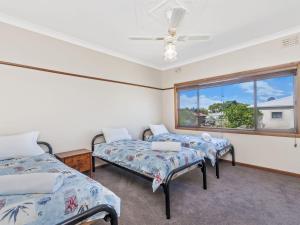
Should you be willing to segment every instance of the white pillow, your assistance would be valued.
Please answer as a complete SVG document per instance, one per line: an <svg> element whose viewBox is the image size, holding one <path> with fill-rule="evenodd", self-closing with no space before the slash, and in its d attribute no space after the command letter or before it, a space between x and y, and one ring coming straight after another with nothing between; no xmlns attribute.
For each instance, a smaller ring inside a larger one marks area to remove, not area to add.
<svg viewBox="0 0 300 225"><path fill-rule="evenodd" d="M37 144L37 140L39 135L39 132L30 132L21 134L5 136L0 136L0 159L12 158L19 157L23 157L39 155L45 153L41 147Z"/></svg>
<svg viewBox="0 0 300 225"><path fill-rule="evenodd" d="M169 132L166 127L162 124L158 125L149 125L150 128L152 133L154 134L152 135L158 135L162 134L169 133Z"/></svg>
<svg viewBox="0 0 300 225"><path fill-rule="evenodd" d="M103 132L106 143L110 143L115 141L124 140L131 140L132 138L129 133L127 129L125 128L105 128L101 130Z"/></svg>

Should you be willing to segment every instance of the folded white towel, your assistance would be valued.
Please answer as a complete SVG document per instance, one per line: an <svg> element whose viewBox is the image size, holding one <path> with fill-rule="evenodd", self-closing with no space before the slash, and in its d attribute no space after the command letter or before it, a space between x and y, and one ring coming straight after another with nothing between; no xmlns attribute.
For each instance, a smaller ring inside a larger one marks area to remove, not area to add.
<svg viewBox="0 0 300 225"><path fill-rule="evenodd" d="M0 176L0 195L8 195L29 194L47 194L56 192L62 185L64 178L61 173L31 173L29 174L4 175Z"/></svg>
<svg viewBox="0 0 300 225"><path fill-rule="evenodd" d="M212 139L211 135L209 133L203 132L205 133L201 133L203 134L201 135L203 140L207 142L210 142Z"/></svg>
<svg viewBox="0 0 300 225"><path fill-rule="evenodd" d="M152 150L169 151L179 151L181 148L181 143L179 142L152 142L151 147Z"/></svg>

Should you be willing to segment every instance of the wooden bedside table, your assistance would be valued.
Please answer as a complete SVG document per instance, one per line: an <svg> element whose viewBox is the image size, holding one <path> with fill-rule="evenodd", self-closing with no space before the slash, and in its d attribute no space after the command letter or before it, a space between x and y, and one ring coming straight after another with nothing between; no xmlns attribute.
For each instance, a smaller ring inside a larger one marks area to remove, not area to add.
<svg viewBox="0 0 300 225"><path fill-rule="evenodd" d="M80 150L76 150L65 152L55 154L55 155L57 158L68 166L81 172L89 172L89 176L92 177L92 153L90 150L84 149L78 149Z"/></svg>

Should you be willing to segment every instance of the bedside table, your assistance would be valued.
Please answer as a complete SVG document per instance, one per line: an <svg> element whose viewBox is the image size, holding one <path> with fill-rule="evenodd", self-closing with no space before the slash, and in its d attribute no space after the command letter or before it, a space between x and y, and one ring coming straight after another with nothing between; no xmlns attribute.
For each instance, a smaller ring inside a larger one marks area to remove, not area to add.
<svg viewBox="0 0 300 225"><path fill-rule="evenodd" d="M81 172L89 172L89 176L92 177L92 153L90 150L84 149L78 149L80 150L76 150L65 152L55 154L55 155L60 161L64 163L68 166Z"/></svg>

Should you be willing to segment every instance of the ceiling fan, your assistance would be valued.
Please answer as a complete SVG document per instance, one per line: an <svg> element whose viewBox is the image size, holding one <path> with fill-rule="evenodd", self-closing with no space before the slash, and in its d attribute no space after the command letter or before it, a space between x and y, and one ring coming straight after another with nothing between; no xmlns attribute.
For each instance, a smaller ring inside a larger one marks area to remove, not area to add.
<svg viewBox="0 0 300 225"><path fill-rule="evenodd" d="M176 43L178 42L187 41L207 41L210 39L210 35L177 35L177 34L176 30L183 18L187 11L183 8L174 8L168 11L167 11L166 15L169 22L168 35L164 36L152 36L154 37L146 36L130 36L129 39L132 40L147 41L145 40L156 41L164 41L165 43L164 59L167 61L173 61L177 59Z"/></svg>

